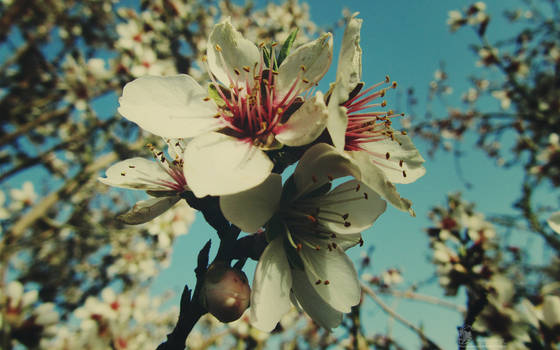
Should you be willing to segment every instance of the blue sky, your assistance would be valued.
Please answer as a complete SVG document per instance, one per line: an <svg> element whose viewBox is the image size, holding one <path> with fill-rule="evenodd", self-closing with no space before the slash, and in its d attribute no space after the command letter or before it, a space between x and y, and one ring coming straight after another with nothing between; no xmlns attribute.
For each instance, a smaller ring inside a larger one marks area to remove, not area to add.
<svg viewBox="0 0 560 350"><path fill-rule="evenodd" d="M448 1L406 0L384 1L360 1L314 0L309 2L312 19L320 26L327 26L338 20L344 5L352 12L360 12L359 17L364 19L361 38L363 53L363 79L367 85L376 83L388 75L398 82L402 94L400 108L404 108L404 95L408 87L413 87L420 103L414 110L423 114L429 84L441 61L445 62L455 92L448 99L459 107L461 94L468 88L467 76L481 70L475 66L477 58L467 45L477 42L474 33L468 27L451 34L446 24L448 10L465 8L470 2L456 0ZM475 186L468 192L457 174L452 155L439 152L434 160L427 157L427 145L419 140L415 142L426 158L426 175L415 183L398 187L401 195L412 200L417 214L416 219L391 208L363 235L367 245L376 246L372 257L374 272L378 273L390 267L398 267L404 272L405 284L424 280L433 274L434 266L428 262L428 239L422 230L431 224L426 215L432 206L445 203L446 194L462 190L465 199L477 202L477 209L485 214L512 213L511 205L518 196L522 173L517 169L501 169L474 147L474 138L469 137L462 147L469 152L461 161L463 177ZM423 324L428 335L444 348L456 348L456 327L463 323L460 315L435 306L395 299L385 299L400 313L415 324ZM194 262L193 247L201 247L206 239L215 237L202 220L197 220L188 235L178 238L171 266L157 280L153 290L160 291L169 288L180 288L182 278L192 282ZM488 30L490 39L506 37L508 33L501 14L505 2L493 1L487 3L492 20ZM383 333L387 326L387 320L380 308L367 301L365 326L369 333ZM393 333L400 342L410 348L418 348L418 337L395 322ZM434 286L420 289L420 292L441 296L440 288ZM343 29L335 31L335 57L337 57ZM333 82L336 62L323 80ZM389 105L397 106L397 93L387 98ZM359 247L350 250L350 256L357 259L360 253ZM489 101L487 108L498 110L497 101ZM464 296L453 300L464 305ZM268 2L259 0L255 2L258 7ZM325 91L328 85L324 83L319 87ZM247 272L253 274L250 267Z"/></svg>
<svg viewBox="0 0 560 350"><path fill-rule="evenodd" d="M309 0L312 19L320 26L328 26L340 19L342 8L346 7L352 12L359 12L363 21L361 43L363 51L363 80L370 85L382 80L387 75L399 83L400 103L395 92L387 97L388 103L398 111L408 113L404 106L404 96L408 87L413 87L420 103L414 110L421 114L424 109L428 85L441 61L445 62L454 91L448 100L460 106L460 95L468 88L467 76L480 70L474 65L477 59L468 46L476 40L472 31L466 28L453 34L449 32L446 23L448 11L465 7L471 2L457 0L435 1L425 0L363 1ZM391 208L363 235L366 245L376 246L372 258L374 272L378 273L390 267L400 268L407 284L424 280L433 275L434 266L428 262L428 240L422 229L432 225L426 216L431 207L437 204L444 204L447 193L462 191L466 200L477 201L477 209L485 214L512 213L511 205L518 196L522 172L518 169L503 169L496 166L478 150L472 148L475 139L469 137L462 148L469 151L461 161L463 177L475 186L468 191L457 175L452 154L439 152L434 160L427 157L427 145L419 140L415 142L426 158L426 175L413 184L400 186L400 194L412 200L417 214L416 219ZM217 247L217 237L199 215L188 235L178 237L171 265L157 278L151 291L155 294L171 289L180 292L184 280L194 287L194 272L196 253L210 237ZM415 324L422 322L428 335L445 349L455 348L456 328L462 321L459 315L436 306L394 299L386 299L397 311ZM496 0L486 2L493 19L488 29L490 39L505 38L509 32L500 15L506 2ZM387 319L379 307L368 301L364 321L368 334L383 333L387 326ZM397 339L408 348L418 348L418 337L395 322L393 331ZM334 80L336 61L319 88L326 92L329 82ZM116 112L117 105L114 95L102 104L113 103L112 108L99 108L109 115ZM7 184L15 187L34 176L24 174L13 179ZM335 31L335 59L338 55L343 27ZM423 293L441 296L439 288L432 286L419 290ZM355 248L349 252L352 258L358 259L361 249ZM498 109L497 101L488 101L488 108ZM246 273L251 277L254 264L247 264ZM267 1L256 0L256 7L263 7ZM458 303L464 303L464 297L454 299ZM519 1L506 1L510 5Z"/></svg>

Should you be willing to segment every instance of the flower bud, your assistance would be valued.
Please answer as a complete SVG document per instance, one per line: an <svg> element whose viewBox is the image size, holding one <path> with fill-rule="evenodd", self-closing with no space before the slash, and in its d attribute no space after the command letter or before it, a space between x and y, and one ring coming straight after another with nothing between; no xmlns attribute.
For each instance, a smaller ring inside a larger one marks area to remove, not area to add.
<svg viewBox="0 0 560 350"><path fill-rule="evenodd" d="M222 264L213 264L208 270L206 274L202 294L202 302L208 311L220 321L225 323L234 321L240 318L249 305L250 297L250 289L246 275L241 271Z"/></svg>

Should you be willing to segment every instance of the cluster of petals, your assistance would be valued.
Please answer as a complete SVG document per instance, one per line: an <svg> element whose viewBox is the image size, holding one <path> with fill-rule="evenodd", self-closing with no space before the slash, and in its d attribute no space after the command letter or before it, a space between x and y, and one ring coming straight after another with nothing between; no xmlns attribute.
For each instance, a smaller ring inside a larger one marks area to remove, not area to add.
<svg viewBox="0 0 560 350"><path fill-rule="evenodd" d="M190 76L184 74L164 77L145 76L128 83L124 88L120 103L119 112L125 117L151 133L167 138L192 138L187 144L184 154L184 176L190 188L197 197L232 194L249 189L263 182L271 172L273 164L264 151L281 145L300 146L310 143L321 134L325 127L328 115L323 96L319 93L306 100L312 89L327 71L332 59L332 34L326 34L293 50L278 66L273 46L269 60L265 55L268 51L264 46L258 47L235 30L229 20L225 20L214 27L209 37L206 62L211 80L208 89L203 88Z"/></svg>
<svg viewBox="0 0 560 350"><path fill-rule="evenodd" d="M391 126L391 118L398 116L391 111L372 111L371 108L385 107L385 101L374 103L385 95L386 88L378 90L382 85L391 83L389 78L362 91L364 84L361 80L361 61L360 32L362 21L354 16L350 19L345 31L340 52L335 82L328 98L328 106L329 116L327 128L336 149L352 160L360 169L361 177L357 178L400 210L407 211L414 215L410 201L400 196L393 184L404 184L413 182L425 174L424 160L405 132L393 130ZM392 82L391 87L396 87L396 83Z"/></svg>
<svg viewBox="0 0 560 350"><path fill-rule="evenodd" d="M183 172L183 161L182 157L185 145L181 139L167 139L168 152L172 160L167 159L163 151L156 150L152 145L148 145L156 158L155 161L137 157L124 160L113 165L106 170L106 177L98 179L109 186L131 189L146 190L152 197L146 200L140 201L128 212L118 218L127 224L140 224L145 223L160 215L175 205L180 199L180 194L184 191L189 190Z"/></svg>
<svg viewBox="0 0 560 350"><path fill-rule="evenodd" d="M282 176L273 173L260 185L250 190L220 198L220 206L226 218L246 232L254 232L264 225L270 242L260 257L254 277L250 312L252 324L259 329L270 331L290 308L292 303L304 310L320 325L329 329L339 325L344 314L360 301L360 284L353 264L343 251L357 244L363 243L360 232L370 227L373 223L386 209L386 203L372 190L357 180L350 180L331 189L332 180L355 175L359 170L350 160L339 153L330 145L319 143L308 149L299 162L293 174L282 187Z"/></svg>

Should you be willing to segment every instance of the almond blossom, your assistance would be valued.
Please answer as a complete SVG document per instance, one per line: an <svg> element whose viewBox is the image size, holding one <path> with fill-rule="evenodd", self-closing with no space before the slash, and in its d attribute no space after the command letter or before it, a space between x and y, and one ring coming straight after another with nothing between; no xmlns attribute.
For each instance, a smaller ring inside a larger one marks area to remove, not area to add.
<svg viewBox="0 0 560 350"><path fill-rule="evenodd" d="M244 192L220 198L220 206L225 217L246 232L254 232L264 225L269 243L260 258L255 272L251 300L251 320L254 326L265 331L271 331L280 319L290 308L291 302L305 310L321 327L330 328L338 326L342 319L342 313L346 313L360 301L360 286L356 271L351 260L343 252L354 245L363 243L360 232L369 227L386 208L386 203L374 192L357 180L348 181L331 190L332 180L354 174L358 170L354 164L327 144L319 143L310 148L302 157L293 174L282 187L281 175L272 174L261 185Z"/></svg>
<svg viewBox="0 0 560 350"><path fill-rule="evenodd" d="M314 97L306 99L311 93L312 89L327 71L332 59L332 35L328 33L313 41L301 46L288 55L283 47L278 55L274 43L270 49L262 45L256 46L235 30L229 20L225 20L214 27L209 37L206 62L211 81L208 89L203 88L190 76L184 74L166 77L146 76L136 79L125 86L120 102L119 113L149 132L168 138L194 138L187 145L184 155L184 174L190 188L196 196L233 194L253 187L263 182L269 175L274 165L264 151L283 146L302 146L315 140L324 129L328 115L322 94L318 92Z"/></svg>
<svg viewBox="0 0 560 350"><path fill-rule="evenodd" d="M168 160L163 152L148 144L157 161L152 161L139 157L132 158L116 163L106 170L106 178L99 178L98 180L108 185L123 188L144 190L154 197L149 199L137 202L130 211L118 217L127 224L141 224L149 221L162 214L180 200L180 194L189 189L183 173L183 161L182 156L185 145L181 139L167 139L168 151L173 160Z"/></svg>
<svg viewBox="0 0 560 350"><path fill-rule="evenodd" d="M360 169L362 176L358 178L400 210L408 211L414 216L410 201L399 196L393 183L410 183L415 181L426 173L422 164L424 160L405 132L396 131L391 127L392 119L401 115L390 111L371 111L377 107L386 107L386 101L374 102L385 96L386 88L378 89L384 85L389 84L390 88L396 88L396 82L390 83L390 77L362 91L364 84L361 80L361 49L359 43L362 20L353 15L350 20L344 33L335 82L331 89L328 104L329 117L327 127L335 148L350 158Z"/></svg>

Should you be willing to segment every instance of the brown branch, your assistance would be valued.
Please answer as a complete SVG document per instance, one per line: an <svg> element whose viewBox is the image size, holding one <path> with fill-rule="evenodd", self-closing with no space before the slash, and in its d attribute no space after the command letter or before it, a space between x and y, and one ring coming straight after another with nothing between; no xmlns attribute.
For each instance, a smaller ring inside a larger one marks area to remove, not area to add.
<svg viewBox="0 0 560 350"><path fill-rule="evenodd" d="M379 306L388 314L396 320L417 334L421 339L425 341L434 349L443 350L440 346L426 336L423 330L413 324L397 313L382 301L372 289L365 284L361 283L361 287L363 292L365 293Z"/></svg>

